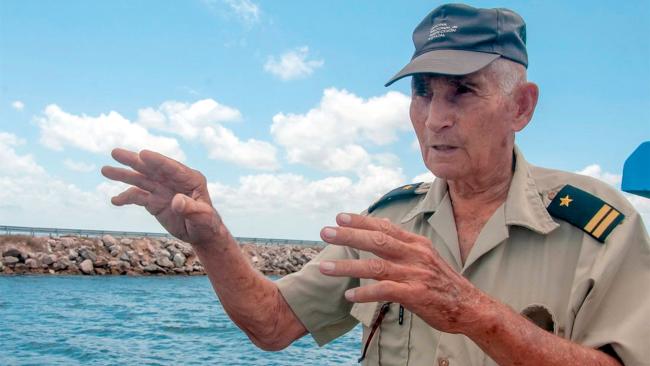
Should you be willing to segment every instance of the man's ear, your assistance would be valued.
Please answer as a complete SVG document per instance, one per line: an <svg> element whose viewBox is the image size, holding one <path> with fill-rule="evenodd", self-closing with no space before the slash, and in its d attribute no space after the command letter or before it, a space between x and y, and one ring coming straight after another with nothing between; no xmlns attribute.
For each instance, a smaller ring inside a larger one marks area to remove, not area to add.
<svg viewBox="0 0 650 366"><path fill-rule="evenodd" d="M532 118L538 100L539 92L538 86L531 82L526 82L517 86L513 92L514 103L515 103L513 123L513 128L515 132L521 131L529 122Z"/></svg>

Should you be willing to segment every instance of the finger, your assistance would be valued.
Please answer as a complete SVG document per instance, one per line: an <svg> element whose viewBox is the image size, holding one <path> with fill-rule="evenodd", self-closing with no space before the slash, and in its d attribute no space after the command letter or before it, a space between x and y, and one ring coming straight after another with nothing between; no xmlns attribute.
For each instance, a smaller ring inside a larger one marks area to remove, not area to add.
<svg viewBox="0 0 650 366"><path fill-rule="evenodd" d="M388 219L348 213L341 213L337 215L336 220L337 224L344 227L350 227L373 231L378 231L402 241L410 242L420 240L420 236L407 231L391 223Z"/></svg>
<svg viewBox="0 0 650 366"><path fill-rule="evenodd" d="M385 280L363 286L347 290L345 293L345 298L349 301L358 303L375 302L385 301L394 302L401 302L404 292L404 286L395 281Z"/></svg>
<svg viewBox="0 0 650 366"><path fill-rule="evenodd" d="M187 218L191 218L192 216L208 214L209 215L214 215L214 209L209 205L203 202L197 201L183 194L178 193L174 196L172 200L171 206L173 211L178 214Z"/></svg>
<svg viewBox="0 0 650 366"><path fill-rule="evenodd" d="M102 175L103 175L107 178L118 181L133 185L147 191L152 192L155 190L157 184L146 177L142 174L137 172L125 169L108 166L104 166L101 170Z"/></svg>
<svg viewBox="0 0 650 366"><path fill-rule="evenodd" d="M146 170L151 172L149 176L155 181L163 183L167 185L170 183L179 190L186 192L191 192L205 185L205 178L198 171L191 169L177 161L156 152L146 150L142 150L139 155L140 158L146 167Z"/></svg>
<svg viewBox="0 0 650 366"><path fill-rule="evenodd" d="M326 227L321 230L321 238L328 243L338 245L343 245L364 251L371 252L382 258L389 259L401 259L412 253L412 247L382 232L365 230L356 228L338 227Z"/></svg>
<svg viewBox="0 0 650 366"><path fill-rule="evenodd" d="M145 165L140 158L138 153L124 149L120 148L116 148L112 150L111 155L115 160L124 165L126 165L139 172L145 174L147 174L146 166Z"/></svg>
<svg viewBox="0 0 650 366"><path fill-rule="evenodd" d="M336 277L348 277L369 279L401 281L403 280L412 279L413 275L412 271L409 267L397 264L381 259L376 259L353 260L346 260L324 261L320 263L319 269L323 274Z"/></svg>
<svg viewBox="0 0 650 366"><path fill-rule="evenodd" d="M137 187L132 187L114 197L111 200L112 203L117 206L121 206L129 204L135 204L141 206L146 206L148 202L149 196L149 192L148 192Z"/></svg>

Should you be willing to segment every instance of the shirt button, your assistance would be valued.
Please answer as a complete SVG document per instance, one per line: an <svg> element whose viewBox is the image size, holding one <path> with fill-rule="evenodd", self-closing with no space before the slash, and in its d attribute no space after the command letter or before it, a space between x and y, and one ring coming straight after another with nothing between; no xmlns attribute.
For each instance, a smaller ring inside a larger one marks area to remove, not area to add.
<svg viewBox="0 0 650 366"><path fill-rule="evenodd" d="M449 360L446 358L438 358L438 365L441 366L449 366Z"/></svg>
<svg viewBox="0 0 650 366"><path fill-rule="evenodd" d="M557 193L558 192L552 191L547 194L549 195L547 195L550 200L553 200L555 197Z"/></svg>

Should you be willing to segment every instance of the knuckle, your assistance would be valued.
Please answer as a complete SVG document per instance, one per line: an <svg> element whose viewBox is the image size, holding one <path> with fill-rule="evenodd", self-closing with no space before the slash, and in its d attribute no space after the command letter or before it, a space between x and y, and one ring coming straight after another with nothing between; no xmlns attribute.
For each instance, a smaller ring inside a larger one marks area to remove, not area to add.
<svg viewBox="0 0 650 366"><path fill-rule="evenodd" d="M428 268L435 267L437 262L435 256L432 252L428 251L423 251L416 254L417 262L421 267Z"/></svg>
<svg viewBox="0 0 650 366"><path fill-rule="evenodd" d="M371 235L371 238L374 245L380 247L386 247L389 241L389 237L385 234L382 232L376 232Z"/></svg>
<svg viewBox="0 0 650 366"><path fill-rule="evenodd" d="M207 184L207 179L204 174L197 170L193 169L192 171L194 176L196 176L199 181L202 183L200 184Z"/></svg>
<svg viewBox="0 0 650 366"><path fill-rule="evenodd" d="M417 269L419 270L416 270L413 277L418 279L424 283L430 284L433 283L438 280L439 277L435 271L422 269Z"/></svg>
<svg viewBox="0 0 650 366"><path fill-rule="evenodd" d="M385 234L389 234L392 230L392 225L388 219L380 219L379 222L378 227L379 225L379 231Z"/></svg>
<svg viewBox="0 0 650 366"><path fill-rule="evenodd" d="M413 244L419 246L428 246L430 245L430 241L426 237L419 235L412 235L409 239L408 241Z"/></svg>
<svg viewBox="0 0 650 366"><path fill-rule="evenodd" d="M387 268L386 270L386 265L385 261L378 259L370 259L368 262L368 269L375 275L382 275L386 274Z"/></svg>

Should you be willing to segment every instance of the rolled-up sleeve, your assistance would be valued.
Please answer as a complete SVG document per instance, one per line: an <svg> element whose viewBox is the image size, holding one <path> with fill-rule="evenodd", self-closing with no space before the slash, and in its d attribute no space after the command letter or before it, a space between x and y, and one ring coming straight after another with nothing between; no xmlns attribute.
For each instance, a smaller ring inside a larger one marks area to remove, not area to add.
<svg viewBox="0 0 650 366"><path fill-rule="evenodd" d="M613 232L590 271L593 286L582 303L577 313L571 338L578 343L595 348L610 346L625 365L650 365L650 241L643 222L638 214L634 213L626 218L624 222Z"/></svg>
<svg viewBox="0 0 650 366"><path fill-rule="evenodd" d="M319 264L323 260L359 259L358 251L342 246L328 245L311 261L304 266L300 271L282 278L276 281L281 293L293 311L320 347L351 330L359 322L349 314L353 304L344 299L344 293L347 289L359 286L359 280L355 278L326 276L320 273Z"/></svg>

